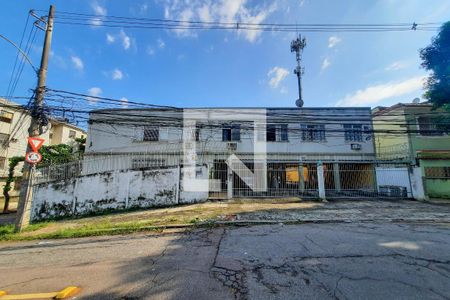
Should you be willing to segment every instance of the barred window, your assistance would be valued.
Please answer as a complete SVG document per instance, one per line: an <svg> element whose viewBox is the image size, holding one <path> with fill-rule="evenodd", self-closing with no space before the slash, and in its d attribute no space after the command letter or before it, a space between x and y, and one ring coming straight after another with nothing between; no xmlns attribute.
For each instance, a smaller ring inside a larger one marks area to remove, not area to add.
<svg viewBox="0 0 450 300"><path fill-rule="evenodd" d="M158 141L159 139L159 128L152 126L145 126L144 128L143 141Z"/></svg>
<svg viewBox="0 0 450 300"><path fill-rule="evenodd" d="M324 125L312 124L303 124L301 125L302 131L302 141L314 142L325 141L325 127Z"/></svg>
<svg viewBox="0 0 450 300"><path fill-rule="evenodd" d="M286 124L268 124L266 128L266 141L273 142L288 141L288 125Z"/></svg>
<svg viewBox="0 0 450 300"><path fill-rule="evenodd" d="M222 130L222 141L240 141L240 124L235 124L231 125L225 125Z"/></svg>
<svg viewBox="0 0 450 300"><path fill-rule="evenodd" d="M76 135L76 131L72 130L69 130L69 138L71 139L75 139Z"/></svg>
<svg viewBox="0 0 450 300"><path fill-rule="evenodd" d="M165 165L165 161L164 159L146 158L134 158L136 159L132 159L132 169L154 168L160 167L164 167Z"/></svg>
<svg viewBox="0 0 450 300"><path fill-rule="evenodd" d="M363 138L362 133L362 125L360 124L344 124L344 129L345 141L351 141L358 142L362 142Z"/></svg>
<svg viewBox="0 0 450 300"><path fill-rule="evenodd" d="M425 167L425 175L427 178L444 179L450 179L450 167Z"/></svg>
<svg viewBox="0 0 450 300"><path fill-rule="evenodd" d="M441 136L445 134L449 134L450 132L450 125L449 127L448 122L449 121L444 118L440 117L434 117L422 116L418 118L417 118L419 133L423 136Z"/></svg>

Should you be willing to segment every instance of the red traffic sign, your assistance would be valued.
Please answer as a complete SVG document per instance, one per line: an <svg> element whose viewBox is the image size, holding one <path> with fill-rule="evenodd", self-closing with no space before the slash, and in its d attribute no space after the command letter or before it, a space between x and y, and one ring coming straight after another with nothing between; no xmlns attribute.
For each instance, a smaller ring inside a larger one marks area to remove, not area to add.
<svg viewBox="0 0 450 300"><path fill-rule="evenodd" d="M45 140L41 138L33 137L28 137L28 142L30 145L33 151L34 152L38 152L38 151L43 144Z"/></svg>
<svg viewBox="0 0 450 300"><path fill-rule="evenodd" d="M28 163L32 164L36 164L40 162L42 159L42 155L40 153L36 152L28 152L25 157L25 159Z"/></svg>

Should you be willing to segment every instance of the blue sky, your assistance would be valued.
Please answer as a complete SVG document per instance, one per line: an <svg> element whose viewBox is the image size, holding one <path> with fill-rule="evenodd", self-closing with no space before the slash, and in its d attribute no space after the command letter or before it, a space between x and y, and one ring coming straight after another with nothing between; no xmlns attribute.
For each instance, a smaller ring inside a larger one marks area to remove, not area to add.
<svg viewBox="0 0 450 300"><path fill-rule="evenodd" d="M296 33L264 33L228 31L204 31L196 32L80 26L57 24L55 28L48 74L47 86L76 92L157 104L189 107L208 106L293 106L297 95L296 77L292 72L295 66L295 57L290 51L290 42ZM105 14L118 16L242 22L291 23L381 23L441 22L450 20L450 1L446 0L349 0L345 1L323 0L234 1L190 0L146 0L130 1L82 0L46 1L4 1L0 12L3 25L0 33L19 43L28 10L32 8L46 10L52 2L58 11L67 11L101 15ZM422 95L422 81L426 73L420 68L419 49L428 45L435 32L401 32L355 33L305 33L307 44L303 55L305 71L303 82L305 106L377 106L409 101ZM0 95L6 92L16 53L12 47L0 39ZM36 81L32 69L26 66L16 91L15 96L29 95ZM31 52L31 59L37 66L44 33L39 33Z"/></svg>

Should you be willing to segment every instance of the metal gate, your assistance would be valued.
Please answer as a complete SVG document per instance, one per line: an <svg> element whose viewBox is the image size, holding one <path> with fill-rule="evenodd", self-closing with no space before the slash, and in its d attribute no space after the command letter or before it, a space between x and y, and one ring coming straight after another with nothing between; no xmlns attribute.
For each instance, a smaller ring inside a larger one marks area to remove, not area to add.
<svg viewBox="0 0 450 300"><path fill-rule="evenodd" d="M409 169L407 165L391 164L382 164L371 162L340 162L324 163L319 170L317 163L311 162L306 163L292 162L268 162L266 166L267 187L266 191L254 191L234 172L228 173L227 163L223 160L215 160L210 172L210 178L217 180L214 187L214 191L210 191L210 199L227 199L230 192L233 198L250 197L288 197L319 198L319 176L322 177L324 190L326 198L378 198L382 197L395 198L412 198ZM261 168L261 164L245 161L244 166L253 172L260 171L256 168ZM318 175L318 170L324 173Z"/></svg>

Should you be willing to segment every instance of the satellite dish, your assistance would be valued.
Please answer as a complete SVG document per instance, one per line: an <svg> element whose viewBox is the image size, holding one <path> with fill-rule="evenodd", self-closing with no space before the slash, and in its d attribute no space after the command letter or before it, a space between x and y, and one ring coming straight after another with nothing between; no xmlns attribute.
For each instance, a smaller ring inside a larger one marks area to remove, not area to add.
<svg viewBox="0 0 450 300"><path fill-rule="evenodd" d="M414 104L419 104L420 102L420 98L414 98L413 101Z"/></svg>
<svg viewBox="0 0 450 300"><path fill-rule="evenodd" d="M304 100L298 99L297 99L295 103L298 108L303 107L304 102L302 101Z"/></svg>

